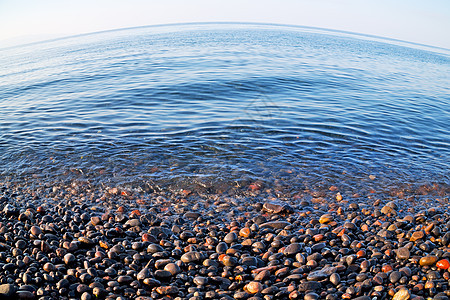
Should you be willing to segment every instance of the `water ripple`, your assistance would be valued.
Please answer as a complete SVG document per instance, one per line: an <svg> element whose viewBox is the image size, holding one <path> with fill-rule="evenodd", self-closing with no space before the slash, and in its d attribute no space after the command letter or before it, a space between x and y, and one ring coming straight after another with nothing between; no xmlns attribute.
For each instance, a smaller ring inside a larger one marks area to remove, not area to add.
<svg viewBox="0 0 450 300"><path fill-rule="evenodd" d="M228 182L229 186L244 185L249 180L262 180L269 183L281 178L295 188L309 182L321 185L325 182L349 187L373 186L367 179L369 175L377 175L379 186L434 182L449 185L450 141L448 131L450 120L450 60L447 55L380 42L280 27L247 28L243 25L231 28L173 29L163 33L147 28L85 36L23 47L18 50L0 50L0 152L0 174L14 176L40 173L49 177L67 176L67 170L80 169L83 175L98 181L131 182L151 180L164 184L192 184L200 182Z"/></svg>

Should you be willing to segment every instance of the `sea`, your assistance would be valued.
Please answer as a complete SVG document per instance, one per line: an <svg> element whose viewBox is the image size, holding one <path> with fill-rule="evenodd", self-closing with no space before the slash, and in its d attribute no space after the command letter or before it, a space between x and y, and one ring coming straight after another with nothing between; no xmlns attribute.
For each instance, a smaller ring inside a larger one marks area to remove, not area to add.
<svg viewBox="0 0 450 300"><path fill-rule="evenodd" d="M450 50L377 37L315 28L266 24L205 23L139 27L88 34L0 49L0 177L3 182L22 182L38 185L44 182L66 183L84 181L92 185L114 186L143 192L188 190L206 193L235 193L248 190L275 190L291 195L307 190L324 191L334 187L346 194L425 195L448 196L450 183Z"/></svg>

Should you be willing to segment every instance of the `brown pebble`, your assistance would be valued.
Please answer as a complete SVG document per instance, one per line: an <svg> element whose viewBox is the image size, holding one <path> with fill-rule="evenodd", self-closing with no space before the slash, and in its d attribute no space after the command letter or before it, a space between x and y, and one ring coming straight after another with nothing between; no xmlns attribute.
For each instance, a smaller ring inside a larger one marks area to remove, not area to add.
<svg viewBox="0 0 450 300"><path fill-rule="evenodd" d="M246 238L248 238L250 236L251 232L249 228L247 227L242 228L239 232L239 236Z"/></svg>
<svg viewBox="0 0 450 300"><path fill-rule="evenodd" d="M321 216L319 220L320 223L323 224L329 223L329 222L333 221L333 219L332 215L328 214L325 214Z"/></svg>
<svg viewBox="0 0 450 300"><path fill-rule="evenodd" d="M162 295L164 295L175 294L179 292L179 291L178 287L174 286L160 286L156 288L156 292Z"/></svg>
<svg viewBox="0 0 450 300"><path fill-rule="evenodd" d="M409 290L405 288L402 288L394 294L393 299L394 300L405 300L410 298L411 294Z"/></svg>
<svg viewBox="0 0 450 300"><path fill-rule="evenodd" d="M438 261L438 257L433 255L428 256L423 257L419 260L419 264L422 266L429 266L434 264Z"/></svg>
<svg viewBox="0 0 450 300"><path fill-rule="evenodd" d="M403 259L405 260L409 258L410 256L410 252L407 247L402 247L398 249L396 254L399 259Z"/></svg>
<svg viewBox="0 0 450 300"><path fill-rule="evenodd" d="M410 239L411 242L414 242L418 240L423 238L425 234L424 233L423 231L417 231L413 233Z"/></svg>
<svg viewBox="0 0 450 300"><path fill-rule="evenodd" d="M41 228L37 226L32 226L30 229L30 233L34 235L35 236L39 236L42 232Z"/></svg>
<svg viewBox="0 0 450 300"><path fill-rule="evenodd" d="M260 282L256 281L252 281L246 285L246 290L251 294L255 294L263 290L263 286Z"/></svg>
<svg viewBox="0 0 450 300"><path fill-rule="evenodd" d="M48 262L49 263L45 263L43 267L43 271L44 270L47 272L51 272L56 270L55 266L52 263Z"/></svg>

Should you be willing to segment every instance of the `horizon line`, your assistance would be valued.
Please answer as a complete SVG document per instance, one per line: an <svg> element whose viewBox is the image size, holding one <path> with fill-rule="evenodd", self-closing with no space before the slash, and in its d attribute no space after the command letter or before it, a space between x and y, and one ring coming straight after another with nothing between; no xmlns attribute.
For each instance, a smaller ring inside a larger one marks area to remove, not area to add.
<svg viewBox="0 0 450 300"><path fill-rule="evenodd" d="M339 33L375 39L379 39L388 41L404 43L412 45L430 48L438 50L450 51L450 48L448 48L403 40L399 39L375 35L343 30L311 26L277 23L247 22L224 21L220 22L189 22L173 23L155 24L126 27L109 29L90 32L76 34L41 40L14 45L12 46L0 47L0 50L5 50L19 47L23 47L41 43L45 43L74 38L105 33L119 31L133 30L133 29L157 27L165 27L189 25L225 24L232 25L262 25L280 27L288 27L309 29ZM440 52L438 53L445 54Z"/></svg>

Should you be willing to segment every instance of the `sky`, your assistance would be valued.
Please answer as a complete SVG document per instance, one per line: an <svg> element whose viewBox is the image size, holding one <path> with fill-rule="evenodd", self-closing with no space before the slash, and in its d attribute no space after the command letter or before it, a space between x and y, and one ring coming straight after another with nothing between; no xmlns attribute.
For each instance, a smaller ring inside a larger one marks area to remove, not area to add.
<svg viewBox="0 0 450 300"><path fill-rule="evenodd" d="M71 0L0 0L0 48L19 44L54 38L113 29L150 25L195 22L250 22L298 25L340 30L391 38L450 49L450 0L240 0Z"/></svg>

